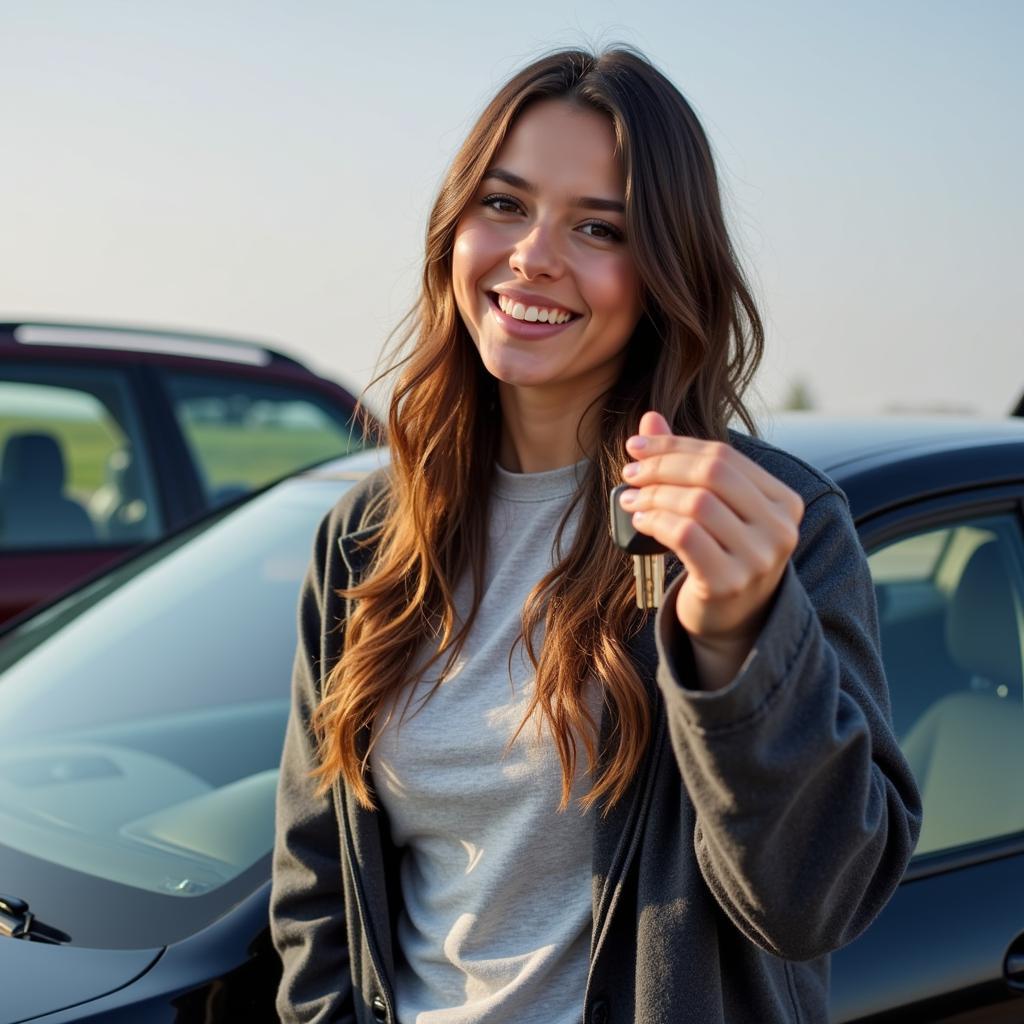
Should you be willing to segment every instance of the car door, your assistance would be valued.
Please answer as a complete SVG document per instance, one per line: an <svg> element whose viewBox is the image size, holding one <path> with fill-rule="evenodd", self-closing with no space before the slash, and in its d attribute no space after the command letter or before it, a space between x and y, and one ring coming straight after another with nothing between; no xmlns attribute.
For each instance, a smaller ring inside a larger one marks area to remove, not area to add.
<svg viewBox="0 0 1024 1024"><path fill-rule="evenodd" d="M0 362L0 622L62 592L136 546L160 537L166 524L131 375L122 367L40 361Z"/></svg>
<svg viewBox="0 0 1024 1024"><path fill-rule="evenodd" d="M924 825L914 860L893 899L866 933L833 956L832 1021L932 1021L996 1024L1024 1021L1024 758L1024 546L1020 488L1004 487L935 499L887 515L861 527L878 598L882 650L892 700L894 728L923 793Z"/></svg>

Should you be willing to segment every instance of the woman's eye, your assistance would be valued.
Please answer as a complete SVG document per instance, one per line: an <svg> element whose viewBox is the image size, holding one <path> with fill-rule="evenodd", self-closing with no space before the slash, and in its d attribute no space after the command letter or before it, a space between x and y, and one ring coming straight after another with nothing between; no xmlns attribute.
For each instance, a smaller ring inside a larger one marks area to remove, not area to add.
<svg viewBox="0 0 1024 1024"><path fill-rule="evenodd" d="M581 230L592 237L599 240L620 241L624 238L623 232L609 223L601 221L592 221L582 225Z"/></svg>
<svg viewBox="0 0 1024 1024"><path fill-rule="evenodd" d="M491 208L501 213L514 213L519 212L520 208L519 202L511 196L500 194L493 194L484 197L481 201L482 204Z"/></svg>

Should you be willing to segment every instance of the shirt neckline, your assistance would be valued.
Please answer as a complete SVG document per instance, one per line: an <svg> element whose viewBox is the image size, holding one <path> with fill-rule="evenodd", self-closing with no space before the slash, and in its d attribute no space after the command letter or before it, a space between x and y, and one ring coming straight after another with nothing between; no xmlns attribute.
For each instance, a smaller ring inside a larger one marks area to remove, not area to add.
<svg viewBox="0 0 1024 1024"><path fill-rule="evenodd" d="M583 459L577 463L552 470L534 473L514 473L494 463L493 494L505 500L524 502L537 502L573 496L578 490L590 465L590 459Z"/></svg>

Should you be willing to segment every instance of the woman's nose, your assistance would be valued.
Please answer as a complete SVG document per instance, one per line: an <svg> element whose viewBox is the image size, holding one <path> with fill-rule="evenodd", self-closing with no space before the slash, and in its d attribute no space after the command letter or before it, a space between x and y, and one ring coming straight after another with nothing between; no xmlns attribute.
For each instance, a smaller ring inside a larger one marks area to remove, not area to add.
<svg viewBox="0 0 1024 1024"><path fill-rule="evenodd" d="M510 268L529 281L541 277L558 277L563 271L563 257L551 230L543 225L535 223L532 228L520 238L514 247L509 260Z"/></svg>

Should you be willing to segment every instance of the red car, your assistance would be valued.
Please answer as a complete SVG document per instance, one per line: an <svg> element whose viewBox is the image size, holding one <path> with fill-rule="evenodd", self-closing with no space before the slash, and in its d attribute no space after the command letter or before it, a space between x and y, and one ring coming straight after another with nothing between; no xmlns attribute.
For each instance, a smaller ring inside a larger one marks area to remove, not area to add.
<svg viewBox="0 0 1024 1024"><path fill-rule="evenodd" d="M353 415L356 401L346 389L317 375L292 358L258 342L188 333L78 324L0 323L0 622L62 592L137 547L151 543L206 512L310 464L363 447L365 438Z"/></svg>

